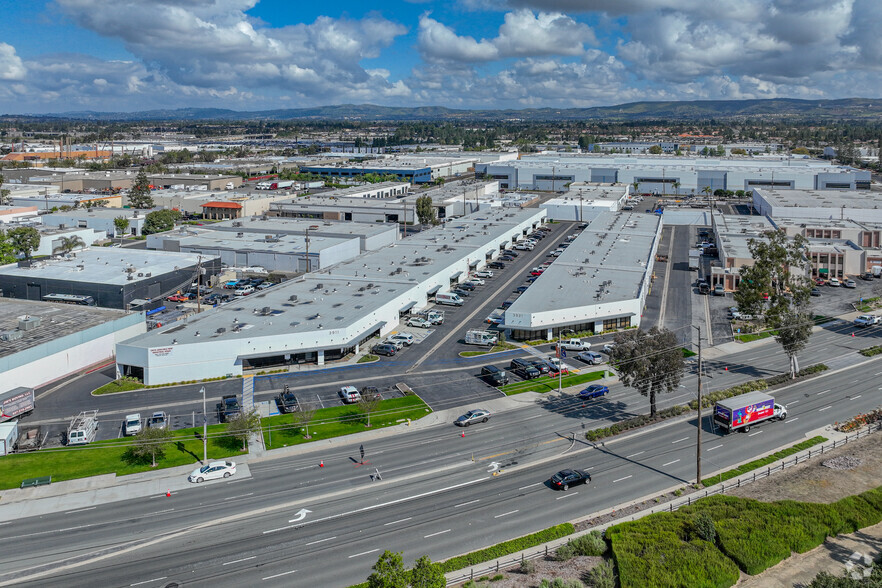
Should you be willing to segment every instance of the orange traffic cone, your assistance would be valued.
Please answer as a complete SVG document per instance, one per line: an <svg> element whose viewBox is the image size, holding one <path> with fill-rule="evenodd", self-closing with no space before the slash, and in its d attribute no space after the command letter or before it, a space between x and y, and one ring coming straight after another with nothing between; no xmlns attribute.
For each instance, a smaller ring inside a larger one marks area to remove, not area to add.
<svg viewBox="0 0 882 588"><path fill-rule="evenodd" d="M172 496L171 495L171 494L170 490L167 490L166 495L168 497Z"/></svg>
<svg viewBox="0 0 882 588"><path fill-rule="evenodd" d="M461 434L461 437L465 437L465 433L464 430Z"/></svg>
<svg viewBox="0 0 882 588"><path fill-rule="evenodd" d="M319 466L321 468L323 468L324 467L323 460L321 460Z"/></svg>

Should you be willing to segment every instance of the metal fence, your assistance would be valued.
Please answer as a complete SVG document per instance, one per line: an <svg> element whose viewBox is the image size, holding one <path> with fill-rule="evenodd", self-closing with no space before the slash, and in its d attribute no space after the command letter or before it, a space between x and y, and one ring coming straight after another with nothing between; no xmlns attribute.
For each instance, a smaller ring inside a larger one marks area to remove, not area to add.
<svg viewBox="0 0 882 588"><path fill-rule="evenodd" d="M519 552L507 559L500 558L462 571L454 576L447 574L447 587L495 573L520 565L524 561L546 557L575 537L597 530L604 530L608 527L624 522L636 520L645 516L659 512L672 512L684 506L688 506L700 499L727 492L792 467L882 429L882 422L876 422L840 439L825 443L796 454L791 458L782 460L776 464L744 474L730 481L720 483L701 492L696 492L657 507L653 507L599 526Z"/></svg>

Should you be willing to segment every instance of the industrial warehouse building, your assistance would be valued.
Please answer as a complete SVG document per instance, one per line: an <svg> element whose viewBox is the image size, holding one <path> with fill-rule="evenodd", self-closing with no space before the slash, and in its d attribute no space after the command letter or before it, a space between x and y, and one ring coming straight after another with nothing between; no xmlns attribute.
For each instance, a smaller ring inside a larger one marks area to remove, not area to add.
<svg viewBox="0 0 882 588"><path fill-rule="evenodd" d="M592 184L579 182L571 184L567 193L560 197L546 200L540 206L546 210L550 219L583 222L588 222L605 212L616 212L622 208L629 194L630 186L626 185L604 184Z"/></svg>
<svg viewBox="0 0 882 588"><path fill-rule="evenodd" d="M62 229L69 228L89 228L101 233L103 237L109 238L131 236L142 236L147 215L152 210L95 208L89 209L78 209L70 210L41 215L42 223L47 226L57 227ZM128 220L128 226L123 233L118 234L114 221L120 217ZM91 241L86 243L92 245Z"/></svg>
<svg viewBox="0 0 882 588"><path fill-rule="evenodd" d="M662 230L661 217L652 214L625 212L607 212L598 215L554 262L504 313L504 326L515 339L552 339L567 332L603 332L638 326L650 287L655 256Z"/></svg>
<svg viewBox="0 0 882 588"><path fill-rule="evenodd" d="M91 298L94 305L108 308L149 310L161 304L164 297L182 288L187 290L196 279L198 267L204 272L203 279L220 272L220 258L215 257L124 248L100 248L78 251L59 259L43 260L0 266L0 288L4 297L39 301L51 294L63 294Z"/></svg>
<svg viewBox="0 0 882 588"><path fill-rule="evenodd" d="M783 189L832 189L855 190L870 189L870 172L808 159L772 159L732 158L719 159L695 157L666 157L573 155L559 153L530 156L517 161L476 164L476 173L487 175L500 182L501 188L561 191L574 182L638 184L637 192L667 195L700 195L705 188L737 191L763 187Z"/></svg>
<svg viewBox="0 0 882 588"><path fill-rule="evenodd" d="M446 157L433 154L424 157L410 156L402 156L356 162L343 162L332 165L314 165L304 166L299 169L303 173L310 173L333 178L350 178L371 174L396 176L400 179L414 184L430 182L436 178L454 176L467 173L473 169L478 159L464 155L453 157Z"/></svg>
<svg viewBox="0 0 882 588"><path fill-rule="evenodd" d="M96 365L104 364L114 356L116 343L144 333L146 329L144 313L126 313L118 310L100 309L57 303L7 299L0 306L0 373L4 374L0 392L20 387L39 387Z"/></svg>
<svg viewBox="0 0 882 588"><path fill-rule="evenodd" d="M147 385L242 374L243 370L312 362L320 364L348 355L374 336L386 334L397 328L401 316L428 304L437 293L446 291L467 277L469 271L483 266L506 247L541 224L546 215L542 210L498 208L484 211L435 227L376 251L245 297L235 304L209 310L183 324L158 329L117 345L118 373L142 378Z"/></svg>
<svg viewBox="0 0 882 588"><path fill-rule="evenodd" d="M752 193L753 207L759 214L777 218L787 217L817 220L839 220L848 219L878 223L882 222L882 210L879 197L874 193L867 191L841 190L782 190L754 189Z"/></svg>

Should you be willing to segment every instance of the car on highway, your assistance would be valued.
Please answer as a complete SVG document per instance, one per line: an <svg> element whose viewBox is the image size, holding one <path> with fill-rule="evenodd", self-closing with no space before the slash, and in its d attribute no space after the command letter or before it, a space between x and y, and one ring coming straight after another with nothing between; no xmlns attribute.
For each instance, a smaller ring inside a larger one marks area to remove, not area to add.
<svg viewBox="0 0 882 588"><path fill-rule="evenodd" d="M483 409L474 409L469 411L465 414L457 418L454 422L455 425L463 427L467 427L474 423L480 422L485 423L488 421L491 415L490 411Z"/></svg>
<svg viewBox="0 0 882 588"><path fill-rule="evenodd" d="M571 487L576 485L589 483L591 480L591 474L583 470L573 469L564 469L553 475L550 479L550 483L553 488L565 491Z"/></svg>
<svg viewBox="0 0 882 588"><path fill-rule="evenodd" d="M409 347L415 342L415 338L412 334L404 332L400 332L402 333L397 333L389 337L388 339L394 341L399 341L405 345Z"/></svg>
<svg viewBox="0 0 882 588"><path fill-rule="evenodd" d="M339 394L344 404L353 404L359 402L361 398L360 393L356 387L349 385L341 387Z"/></svg>
<svg viewBox="0 0 882 588"><path fill-rule="evenodd" d="M371 353L379 355L392 356L396 355L397 349L394 344L386 343L375 344L371 349Z"/></svg>
<svg viewBox="0 0 882 588"><path fill-rule="evenodd" d="M853 322L854 326L861 327L867 327L878 324L882 321L882 318L874 315L864 314L854 319Z"/></svg>
<svg viewBox="0 0 882 588"><path fill-rule="evenodd" d="M163 411L158 411L153 413L147 420L147 425L149 428L160 429L168 429L169 419L168 414Z"/></svg>
<svg viewBox="0 0 882 588"><path fill-rule="evenodd" d="M839 279L835 278L832 278L828 281L828 285L832 287L840 287L841 283Z"/></svg>
<svg viewBox="0 0 882 588"><path fill-rule="evenodd" d="M492 278L494 275L492 271L486 270L482 270L474 273L474 275L478 278Z"/></svg>
<svg viewBox="0 0 882 588"><path fill-rule="evenodd" d="M591 385L579 392L579 397L584 399L588 399L601 397L609 393L609 389L608 386L595 384L596 385Z"/></svg>
<svg viewBox="0 0 882 588"><path fill-rule="evenodd" d="M434 325L429 321L420 317L412 317L407 320L407 326L411 327L415 327L429 329Z"/></svg>
<svg viewBox="0 0 882 588"><path fill-rule="evenodd" d="M591 365L596 365L604 363L603 357L600 353L593 351L588 351L583 351L575 355L575 358Z"/></svg>
<svg viewBox="0 0 882 588"><path fill-rule="evenodd" d="M206 480L224 478L228 478L236 473L236 464L232 461L219 461L215 462L211 462L206 465L196 469L188 476L188 481L195 483L201 483Z"/></svg>

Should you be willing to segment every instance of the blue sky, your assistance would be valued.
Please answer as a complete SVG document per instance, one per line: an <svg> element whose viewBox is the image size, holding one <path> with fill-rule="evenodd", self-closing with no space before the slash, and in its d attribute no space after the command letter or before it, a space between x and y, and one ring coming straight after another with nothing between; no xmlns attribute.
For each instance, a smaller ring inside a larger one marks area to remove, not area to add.
<svg viewBox="0 0 882 588"><path fill-rule="evenodd" d="M0 113L35 113L79 110L132 111L157 108L208 107L254 110L350 103L368 103L399 106L434 105L462 108L572 107L617 104L641 100L878 97L882 91L882 41L877 31L882 22L882 2L875 0L518 0L389 0L382 2L293 2L289 0L30 0L5 2L0 28Z"/></svg>

